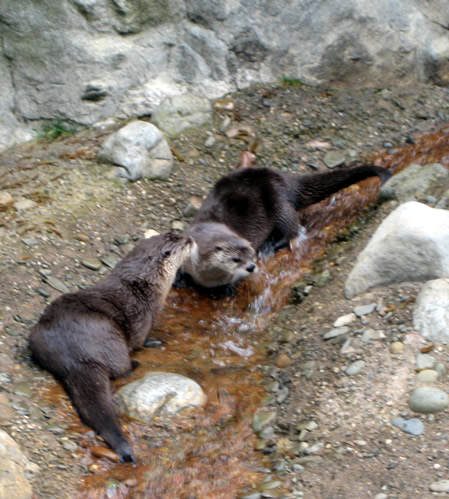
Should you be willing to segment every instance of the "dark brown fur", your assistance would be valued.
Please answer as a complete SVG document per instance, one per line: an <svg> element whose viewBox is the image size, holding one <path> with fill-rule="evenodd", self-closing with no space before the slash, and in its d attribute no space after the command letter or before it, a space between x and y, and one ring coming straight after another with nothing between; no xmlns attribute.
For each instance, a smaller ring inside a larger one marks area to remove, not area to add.
<svg viewBox="0 0 449 499"><path fill-rule="evenodd" d="M135 461L133 451L120 425L111 392L110 379L125 375L131 372L134 366L129 355L131 351L142 347L152 327L153 321L164 302L177 270L185 258L195 247L194 239L185 236L169 233L142 240L115 268L107 277L92 288L60 296L46 308L38 323L31 329L30 348L35 359L62 382L83 421L94 429L120 457L122 461Z"/></svg>
<svg viewBox="0 0 449 499"><path fill-rule="evenodd" d="M343 188L369 177L378 176L382 183L392 176L388 170L377 166L360 166L352 168L306 175L287 174L267 168L249 167L236 170L218 180L207 197L194 219L192 225L186 232L193 235L197 241L199 254L210 254L213 259L212 245L216 244L206 230L201 230L203 224L221 224L234 232L234 236L240 237L251 244L256 251L276 250L287 245L297 235L299 227L298 211L312 204L320 201ZM225 234L219 246L225 245Z"/></svg>

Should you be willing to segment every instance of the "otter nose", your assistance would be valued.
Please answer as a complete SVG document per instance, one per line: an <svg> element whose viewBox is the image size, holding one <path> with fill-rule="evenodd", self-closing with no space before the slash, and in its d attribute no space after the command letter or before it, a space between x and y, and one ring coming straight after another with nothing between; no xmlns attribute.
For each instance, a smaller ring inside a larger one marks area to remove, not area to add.
<svg viewBox="0 0 449 499"><path fill-rule="evenodd" d="M251 264L247 266L246 269L248 272L252 273L256 267L256 265L255 264Z"/></svg>

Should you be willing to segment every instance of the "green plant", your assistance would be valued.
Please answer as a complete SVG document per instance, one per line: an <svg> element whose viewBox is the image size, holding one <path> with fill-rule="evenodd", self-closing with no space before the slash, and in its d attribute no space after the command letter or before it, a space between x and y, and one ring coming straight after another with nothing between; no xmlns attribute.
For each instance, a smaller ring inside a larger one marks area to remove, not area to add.
<svg viewBox="0 0 449 499"><path fill-rule="evenodd" d="M39 134L39 138L44 138L48 140L57 140L57 139L65 136L70 135L76 132L75 128L70 126L66 123L61 120L54 120L44 125Z"/></svg>
<svg viewBox="0 0 449 499"><path fill-rule="evenodd" d="M301 79L284 76L283 76L281 81L283 86L286 87L292 86L293 87L300 87L305 85L305 83L300 80Z"/></svg>

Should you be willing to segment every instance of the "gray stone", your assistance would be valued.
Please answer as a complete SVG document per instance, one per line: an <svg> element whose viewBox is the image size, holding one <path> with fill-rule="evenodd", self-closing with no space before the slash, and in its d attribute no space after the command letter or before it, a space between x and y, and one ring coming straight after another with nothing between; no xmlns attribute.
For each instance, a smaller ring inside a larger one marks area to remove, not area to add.
<svg viewBox="0 0 449 499"><path fill-rule="evenodd" d="M147 177L153 179L167 179L172 171L173 159L169 145L158 128L152 124L142 121L136 120L128 124L107 138L102 147L99 156L102 160L116 164L120 167L117 171L118 176L134 181L142 177Z"/></svg>
<svg viewBox="0 0 449 499"><path fill-rule="evenodd" d="M155 415L168 417L188 408L200 407L206 403L206 396L201 387L194 381L184 376L176 374L160 372L153 372L138 380L122 387L116 394L117 399L120 406L129 416L144 422L151 421Z"/></svg>
<svg viewBox="0 0 449 499"><path fill-rule="evenodd" d="M344 155L341 153L337 151L329 151L323 156L323 161L327 167L331 169L341 165L345 163L346 159Z"/></svg>
<svg viewBox="0 0 449 499"><path fill-rule="evenodd" d="M323 339L327 340L341 336L348 334L350 332L350 328L346 326L342 326L333 329L323 334Z"/></svg>
<svg viewBox="0 0 449 499"><path fill-rule="evenodd" d="M432 356L428 354L417 353L415 358L416 362L416 366L418 370L425 369L431 369L435 366L436 362L436 359Z"/></svg>
<svg viewBox="0 0 449 499"><path fill-rule="evenodd" d="M359 256L345 283L345 294L349 299L361 292L376 286L388 284L393 282L416 281L424 281L441 277L449 277L449 211L432 208L418 202L407 202L400 206L383 221Z"/></svg>
<svg viewBox="0 0 449 499"><path fill-rule="evenodd" d="M209 99L198 95L188 94L184 94L165 99L154 111L152 117L152 122L158 127L170 136L174 136L178 135L184 130L189 128L202 126L212 119L212 106Z"/></svg>
<svg viewBox="0 0 449 499"><path fill-rule="evenodd" d="M266 411L268 412L263 412L255 414L253 418L252 428L255 433L259 432L265 427L275 420L277 415L276 411Z"/></svg>
<svg viewBox="0 0 449 499"><path fill-rule="evenodd" d="M424 431L424 425L419 419L415 418L408 419L404 419L400 417L397 417L392 420L392 424L403 431L410 434L417 436L421 435Z"/></svg>
<svg viewBox="0 0 449 499"><path fill-rule="evenodd" d="M83 258L80 263L85 267L91 270L99 271L102 267L102 264L100 260L89 258Z"/></svg>
<svg viewBox="0 0 449 499"><path fill-rule="evenodd" d="M32 495L32 489L28 480L30 475L37 473L39 469L37 465L29 461L24 455L15 441L4 431L0 430L0 498L31 499Z"/></svg>
<svg viewBox="0 0 449 499"><path fill-rule="evenodd" d="M362 371L365 366L365 362L362 360L358 360L349 365L345 370L345 373L349 376L353 376L358 374Z"/></svg>
<svg viewBox="0 0 449 499"><path fill-rule="evenodd" d="M449 493L449 479L444 479L436 482L433 482L429 487L432 492L442 492Z"/></svg>
<svg viewBox="0 0 449 499"><path fill-rule="evenodd" d="M414 328L425 338L431 341L445 343L449 343L449 279L435 279L424 284L417 297L413 312L413 320Z"/></svg>
<svg viewBox="0 0 449 499"><path fill-rule="evenodd" d="M371 342L372 341L380 340L385 338L385 334L380 330L376 330L372 328L368 328L363 331L362 336L362 342L367 343Z"/></svg>
<svg viewBox="0 0 449 499"><path fill-rule="evenodd" d="M376 309L376 303L369 303L371 304L356 306L353 310L356 316L359 317L370 314L371 313Z"/></svg>
<svg viewBox="0 0 449 499"><path fill-rule="evenodd" d="M421 413L432 413L440 411L446 408L449 404L449 398L447 394L441 390L433 387L424 386L415 389L412 393L408 403L409 406L413 411Z"/></svg>
<svg viewBox="0 0 449 499"><path fill-rule="evenodd" d="M424 383L433 383L438 380L439 374L436 370L432 369L423 369L423 370L417 373L417 380Z"/></svg>
<svg viewBox="0 0 449 499"><path fill-rule="evenodd" d="M68 293L69 291L68 287L61 281L58 279L54 277L49 275L44 280L47 284L58 291L62 293Z"/></svg>
<svg viewBox="0 0 449 499"><path fill-rule="evenodd" d="M395 199L403 202L412 199L419 199L423 197L433 184L449 177L449 172L442 164L435 164L421 165L413 164L396 174L381 186L379 193L379 200L386 200Z"/></svg>

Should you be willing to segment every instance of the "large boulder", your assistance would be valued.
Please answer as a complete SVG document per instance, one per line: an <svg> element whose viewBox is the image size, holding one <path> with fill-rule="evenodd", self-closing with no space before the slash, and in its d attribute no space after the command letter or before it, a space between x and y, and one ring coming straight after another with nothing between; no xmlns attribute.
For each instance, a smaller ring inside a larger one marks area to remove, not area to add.
<svg viewBox="0 0 449 499"><path fill-rule="evenodd" d="M449 211L429 207L421 203L411 201L401 205L395 210L383 221L359 256L345 283L345 295L350 298L361 292L376 286L388 284L393 282L416 281L425 281L441 277L449 277Z"/></svg>
<svg viewBox="0 0 449 499"><path fill-rule="evenodd" d="M33 495L31 486L28 480L32 474L37 473L39 469L37 465L29 461L21 451L16 442L4 431L0 429L0 498L31 499Z"/></svg>
<svg viewBox="0 0 449 499"><path fill-rule="evenodd" d="M426 282L420 291L417 298L413 313L413 318L414 328L421 333L423 337L433 342L445 343L449 343L449 279L437 279Z"/></svg>
<svg viewBox="0 0 449 499"><path fill-rule="evenodd" d="M446 27L449 23L449 11L444 0L429 2L410 0L363 2L356 0L322 1L294 0L274 2L223 0L127 0L111 2L107 0L63 0L47 3L30 0L7 0L2 3L0 15L0 70L0 88L9 90L10 98L0 100L0 115L4 117L0 125L0 147L5 147L7 129L12 129L11 141L20 137L20 123L27 134L26 120L60 119L88 125L116 114L137 117L150 114L165 97L191 90L200 90L208 97L216 97L253 83L275 81L285 75L313 85L322 84L334 87L345 85L374 86L425 81L446 85L449 81L449 43Z"/></svg>

